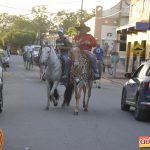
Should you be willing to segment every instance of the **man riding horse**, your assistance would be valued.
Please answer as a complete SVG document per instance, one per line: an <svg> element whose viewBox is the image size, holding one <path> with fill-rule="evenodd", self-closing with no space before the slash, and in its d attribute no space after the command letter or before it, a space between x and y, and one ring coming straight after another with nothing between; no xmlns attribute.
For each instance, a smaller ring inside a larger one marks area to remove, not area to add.
<svg viewBox="0 0 150 150"><path fill-rule="evenodd" d="M77 45L78 44L79 47L82 52L83 50L85 54L86 53L89 59L91 60L93 72L94 74L94 79L99 79L99 75L97 69L96 58L91 52L92 48L95 47L96 47L96 41L94 37L90 34L88 34L86 33L90 31L90 28L85 25L86 24L80 23L82 24L78 27L74 27L76 28L76 30L80 33L74 37L74 41Z"/></svg>
<svg viewBox="0 0 150 150"><path fill-rule="evenodd" d="M66 79L68 75L69 61L68 53L70 49L72 46L72 45L66 37L65 37L63 28L60 28L58 31L58 36L59 36L57 40L56 41L56 50L60 52L60 54L62 62L62 78L65 79Z"/></svg>

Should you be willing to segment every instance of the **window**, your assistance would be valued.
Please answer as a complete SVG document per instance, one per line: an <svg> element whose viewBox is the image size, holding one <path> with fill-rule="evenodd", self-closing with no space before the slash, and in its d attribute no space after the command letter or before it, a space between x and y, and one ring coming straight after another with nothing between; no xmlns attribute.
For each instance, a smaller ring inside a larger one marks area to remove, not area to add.
<svg viewBox="0 0 150 150"><path fill-rule="evenodd" d="M119 51L126 51L126 40L127 36L125 35L121 35L120 38L120 46Z"/></svg>

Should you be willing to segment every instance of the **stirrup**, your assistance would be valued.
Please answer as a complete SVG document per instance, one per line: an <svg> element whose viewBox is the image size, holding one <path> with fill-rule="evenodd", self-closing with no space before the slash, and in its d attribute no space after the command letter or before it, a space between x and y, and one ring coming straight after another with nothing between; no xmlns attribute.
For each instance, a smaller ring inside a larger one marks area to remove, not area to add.
<svg viewBox="0 0 150 150"><path fill-rule="evenodd" d="M65 79L67 78L67 75L64 75L60 78Z"/></svg>

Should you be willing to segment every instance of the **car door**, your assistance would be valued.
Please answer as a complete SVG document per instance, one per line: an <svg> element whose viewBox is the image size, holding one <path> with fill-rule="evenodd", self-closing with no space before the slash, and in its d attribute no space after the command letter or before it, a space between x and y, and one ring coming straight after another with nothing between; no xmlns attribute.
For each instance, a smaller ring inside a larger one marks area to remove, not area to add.
<svg viewBox="0 0 150 150"><path fill-rule="evenodd" d="M147 65L142 64L133 74L131 78L128 82L127 87L127 99L131 101L132 102L134 102L137 91L139 86L142 79L145 75L147 70Z"/></svg>

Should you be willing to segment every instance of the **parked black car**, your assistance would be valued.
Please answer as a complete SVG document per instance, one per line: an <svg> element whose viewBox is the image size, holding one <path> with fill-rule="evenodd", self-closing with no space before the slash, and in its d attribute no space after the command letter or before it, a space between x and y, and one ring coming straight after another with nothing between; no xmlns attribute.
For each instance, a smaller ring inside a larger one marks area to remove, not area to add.
<svg viewBox="0 0 150 150"><path fill-rule="evenodd" d="M134 73L130 74L128 74L128 76L130 79L124 84L122 92L121 104L121 108L123 111L127 111L129 110L131 106L135 108L134 116L136 120L144 120L149 116L150 108L150 61L149 61L142 63Z"/></svg>

